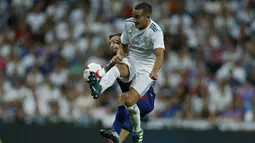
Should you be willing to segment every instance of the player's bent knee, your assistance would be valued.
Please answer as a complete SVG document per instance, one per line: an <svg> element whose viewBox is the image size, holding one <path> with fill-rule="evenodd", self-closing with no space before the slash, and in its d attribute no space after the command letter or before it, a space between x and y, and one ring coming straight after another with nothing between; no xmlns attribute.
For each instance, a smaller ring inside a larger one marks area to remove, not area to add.
<svg viewBox="0 0 255 143"><path fill-rule="evenodd" d="M127 112L128 111L130 115L136 115L137 114L139 110L137 105L135 104L132 106L127 108Z"/></svg>
<svg viewBox="0 0 255 143"><path fill-rule="evenodd" d="M135 89L131 88L130 91L129 91L125 101L125 105L128 107L130 107L137 103L139 99L139 97L140 97L138 93Z"/></svg>
<svg viewBox="0 0 255 143"><path fill-rule="evenodd" d="M127 107L130 107L134 105L135 104L137 103L133 101L135 100L130 99L126 99L125 104Z"/></svg>
<svg viewBox="0 0 255 143"><path fill-rule="evenodd" d="M118 69L120 73L120 76L123 77L128 77L129 75L128 65L127 65L123 63L119 64L116 65L116 66Z"/></svg>

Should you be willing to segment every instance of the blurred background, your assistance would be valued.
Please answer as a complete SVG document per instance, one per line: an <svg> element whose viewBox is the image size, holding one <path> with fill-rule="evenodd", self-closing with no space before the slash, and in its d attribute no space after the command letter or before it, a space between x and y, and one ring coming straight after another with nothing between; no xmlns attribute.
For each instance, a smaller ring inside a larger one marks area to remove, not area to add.
<svg viewBox="0 0 255 143"><path fill-rule="evenodd" d="M82 75L84 67L89 63L94 62L103 65L112 57L108 47L108 35L121 31L125 18L131 17L133 6L140 0L0 0L0 136L5 132L4 127L8 130L9 125L42 126L65 124L74 127L91 129L105 127L111 127L117 107L119 88L116 84L97 100L91 98L88 86ZM148 123L143 123L144 129L171 129L176 128L181 129L204 130L216 129L222 131L253 131L255 127L255 62L253 58L255 58L255 0L145 0L153 5L153 14L152 19L160 25L164 33L165 38L165 60L160 72L155 87L157 95L154 111L150 114ZM14 132L15 126L12 126Z"/></svg>

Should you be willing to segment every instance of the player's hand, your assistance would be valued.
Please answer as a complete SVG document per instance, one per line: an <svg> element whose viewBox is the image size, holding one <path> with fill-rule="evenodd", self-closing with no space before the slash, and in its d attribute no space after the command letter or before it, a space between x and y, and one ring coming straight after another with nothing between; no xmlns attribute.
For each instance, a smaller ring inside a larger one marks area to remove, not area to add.
<svg viewBox="0 0 255 143"><path fill-rule="evenodd" d="M157 80L158 78L158 77L157 73L153 72L151 72L149 76L152 78L150 79Z"/></svg>
<svg viewBox="0 0 255 143"><path fill-rule="evenodd" d="M124 56L118 54L116 55L111 59L111 63L113 63L117 64L121 63L121 62L124 57Z"/></svg>

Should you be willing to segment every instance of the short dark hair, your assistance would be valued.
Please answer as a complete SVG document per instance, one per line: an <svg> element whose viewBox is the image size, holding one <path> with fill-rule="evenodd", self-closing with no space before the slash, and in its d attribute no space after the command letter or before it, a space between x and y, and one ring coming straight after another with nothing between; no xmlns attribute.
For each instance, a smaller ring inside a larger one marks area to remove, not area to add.
<svg viewBox="0 0 255 143"><path fill-rule="evenodd" d="M114 33L116 34L109 35L109 41L112 37L117 36L121 36L121 33Z"/></svg>
<svg viewBox="0 0 255 143"><path fill-rule="evenodd" d="M142 2L138 4L133 8L137 10L141 9L144 11L142 12L150 13L151 15L152 11L152 7L149 3L145 2Z"/></svg>

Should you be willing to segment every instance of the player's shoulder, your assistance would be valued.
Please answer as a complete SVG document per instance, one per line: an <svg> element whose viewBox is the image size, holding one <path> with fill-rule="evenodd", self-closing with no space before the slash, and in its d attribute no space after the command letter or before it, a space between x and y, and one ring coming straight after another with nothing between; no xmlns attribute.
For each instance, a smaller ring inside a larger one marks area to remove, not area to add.
<svg viewBox="0 0 255 143"><path fill-rule="evenodd" d="M126 19L125 18L125 23L134 23L133 18L131 17Z"/></svg>
<svg viewBox="0 0 255 143"><path fill-rule="evenodd" d="M132 17L130 18L125 19L124 23L128 29L129 28L130 28L134 26L135 24Z"/></svg>
<svg viewBox="0 0 255 143"><path fill-rule="evenodd" d="M153 32L162 31L160 27L157 23L152 20L151 19L150 30Z"/></svg>

